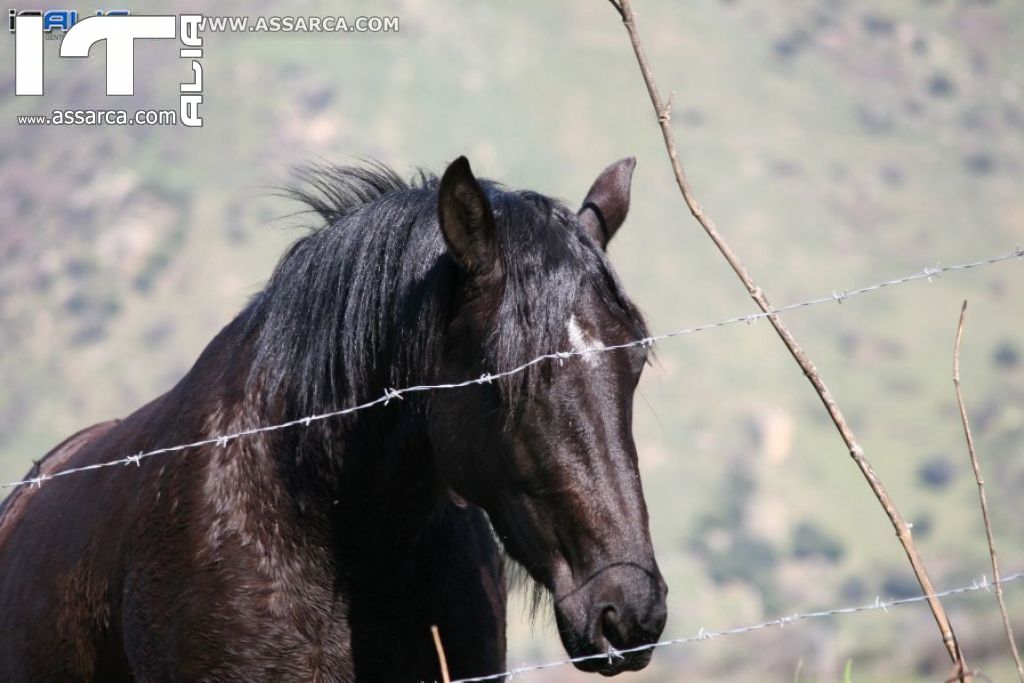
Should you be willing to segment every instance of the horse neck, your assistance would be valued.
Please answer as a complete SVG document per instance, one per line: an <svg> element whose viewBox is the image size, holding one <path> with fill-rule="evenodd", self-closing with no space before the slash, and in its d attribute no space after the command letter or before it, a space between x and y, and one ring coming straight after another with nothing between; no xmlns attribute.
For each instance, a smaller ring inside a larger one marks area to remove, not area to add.
<svg viewBox="0 0 1024 683"><path fill-rule="evenodd" d="M392 405L379 408L378 414L365 416L365 423L353 431L344 447L342 472L339 480L341 496L335 506L335 518L341 533L378 547L391 544L397 549L408 546L408 541L417 537L440 501L443 490L434 463L432 449L420 420L410 416L412 406Z"/></svg>
<svg viewBox="0 0 1024 683"><path fill-rule="evenodd" d="M401 545L419 532L437 505L441 492L423 420L412 399L378 406L350 415L329 418L236 440L226 448L212 447L205 474L207 495L218 505L230 500L244 516L264 518L256 524L262 530L277 529L294 537L319 536L311 541L335 546ZM178 406L194 401L188 412L197 422L194 427L213 437L294 419L298 409L285 398L276 401L260 397L247 382L253 356L246 327L237 319L216 337L169 399ZM338 407L324 405L307 414L319 414Z"/></svg>
<svg viewBox="0 0 1024 683"><path fill-rule="evenodd" d="M274 475L270 483L283 503L297 512L298 533L309 531L329 535L323 539L336 548L348 548L354 554L372 551L378 554L402 553L421 532L441 500L443 490L437 474L429 441L417 421L402 412L409 408L403 404L371 408L362 415L324 420L321 424L294 427L294 433L278 435L263 455L273 466Z"/></svg>

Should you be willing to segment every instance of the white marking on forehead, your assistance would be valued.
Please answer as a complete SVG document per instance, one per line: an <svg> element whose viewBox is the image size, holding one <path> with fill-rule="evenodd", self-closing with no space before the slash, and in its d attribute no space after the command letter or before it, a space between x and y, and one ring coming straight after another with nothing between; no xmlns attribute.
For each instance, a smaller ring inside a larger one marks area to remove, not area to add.
<svg viewBox="0 0 1024 683"><path fill-rule="evenodd" d="M597 364L599 358L591 352L605 349L605 345L599 340L590 336L580 326L574 315L570 317L567 326L568 337L573 351L582 354L581 358L589 365L593 366Z"/></svg>

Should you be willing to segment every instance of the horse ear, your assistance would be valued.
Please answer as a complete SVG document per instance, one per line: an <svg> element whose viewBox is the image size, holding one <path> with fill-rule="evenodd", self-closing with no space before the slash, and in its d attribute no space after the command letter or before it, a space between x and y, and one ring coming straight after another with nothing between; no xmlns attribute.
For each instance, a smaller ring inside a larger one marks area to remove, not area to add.
<svg viewBox="0 0 1024 683"><path fill-rule="evenodd" d="M484 191L474 176L466 156L460 156L448 166L441 179L438 200L440 228L451 253L460 266L470 273L483 274L491 271L497 262L497 244L493 212Z"/></svg>
<svg viewBox="0 0 1024 683"><path fill-rule="evenodd" d="M635 157L627 157L611 164L600 174L591 187L577 215L586 232L604 248L624 222L629 209L631 180L636 163Z"/></svg>

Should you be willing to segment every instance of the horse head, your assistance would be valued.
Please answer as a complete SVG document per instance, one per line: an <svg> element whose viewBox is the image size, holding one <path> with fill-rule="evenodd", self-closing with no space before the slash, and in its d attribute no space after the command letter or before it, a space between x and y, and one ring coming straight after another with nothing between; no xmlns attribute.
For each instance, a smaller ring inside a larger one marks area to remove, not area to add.
<svg viewBox="0 0 1024 683"><path fill-rule="evenodd" d="M577 214L555 204L507 201L506 192L476 179L464 157L450 164L438 187L438 222L458 274L442 364L444 376L465 378L509 369L487 365L503 357L514 358L517 344L546 333L516 329L518 323L547 329L547 341L566 353L531 367L517 376L484 381L457 392L444 392L430 398L429 427L440 471L454 493L485 509L507 553L551 594L561 639L571 657L596 656L578 663L577 668L609 675L646 666L652 650L616 653L656 642L665 626L667 588L654 557L631 425L633 395L648 356L645 345L617 347L646 334L643 321L623 293L603 251L627 215L634 159L624 159L608 167L595 182Z"/></svg>

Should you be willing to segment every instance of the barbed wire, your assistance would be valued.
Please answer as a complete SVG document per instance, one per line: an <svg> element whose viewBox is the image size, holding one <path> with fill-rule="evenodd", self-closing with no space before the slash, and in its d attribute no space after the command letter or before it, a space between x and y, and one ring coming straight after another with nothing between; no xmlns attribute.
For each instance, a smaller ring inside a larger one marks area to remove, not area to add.
<svg viewBox="0 0 1024 683"><path fill-rule="evenodd" d="M614 345L590 347L586 349L544 354L511 369L492 374L486 373L477 378L459 382L430 385L419 385L398 389L388 388L381 397L345 408L312 415L272 425L258 427L178 445L159 448L126 456L119 459L72 468L1 484L0 489L26 485L38 487L43 483L60 477L117 466L134 465L141 468L141 461L159 455L168 454L206 446L225 446L230 442L244 437L291 428L350 414L401 399L407 394L463 388L474 385L488 384L496 380L518 374L537 364L548 361L564 361L574 357L589 356L639 346L649 347L657 342L743 322L754 323L774 313L781 313L830 302L842 303L847 299L867 293L924 279L930 281L943 273L973 269L1015 259L1024 260L1024 248L1018 247L1011 252L981 260L945 266L939 264L905 276L850 290L835 290L828 295L772 309L771 313L759 312L730 318L713 323L668 332Z"/></svg>
<svg viewBox="0 0 1024 683"><path fill-rule="evenodd" d="M529 665L494 674L453 680L451 683L481 683L567 665L580 662L606 659L610 662L627 654L664 647L685 644L733 635L743 634L775 627L782 628L794 622L810 619L881 610L886 612L892 607L927 601L931 598L940 598L982 590L990 591L996 584L1004 585L1024 578L1024 572L1019 572L990 583L983 573L980 581L976 579L972 584L931 594L884 601L879 597L872 603L856 606L795 614L756 624L719 631L711 631L701 628L696 635L661 641L632 648L617 650L613 648L603 653L571 658L534 665Z"/></svg>

